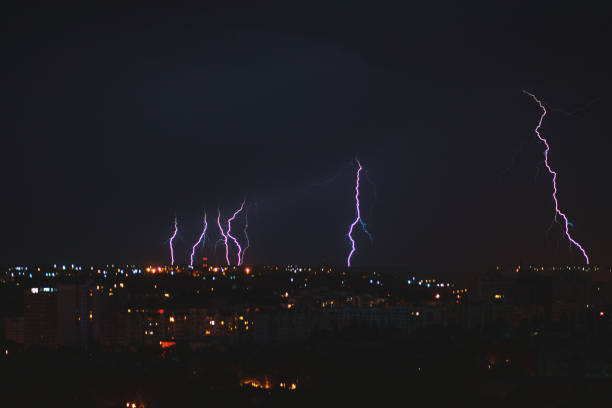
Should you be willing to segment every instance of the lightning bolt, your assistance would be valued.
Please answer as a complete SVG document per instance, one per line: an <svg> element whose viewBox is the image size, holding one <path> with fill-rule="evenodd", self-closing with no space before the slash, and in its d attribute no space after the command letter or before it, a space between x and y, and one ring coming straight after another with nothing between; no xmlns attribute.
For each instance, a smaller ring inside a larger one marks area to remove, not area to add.
<svg viewBox="0 0 612 408"><path fill-rule="evenodd" d="M248 225L248 206L245 212L245 219L244 234L246 238L247 243L246 247L242 250L241 258L238 265L242 265L246 251L247 251L250 245L250 241L247 233Z"/></svg>
<svg viewBox="0 0 612 408"><path fill-rule="evenodd" d="M351 250L348 256L347 261L347 266L350 267L351 265L351 259L356 249L354 240L352 236L353 231L356 225L359 223L361 224L364 231L371 237L369 233L365 228L365 222L361 218L360 205L359 196L360 178L360 174L363 168L361 164L358 159L355 159L358 165L358 169L356 174L355 197L356 213L356 217L350 225L348 236L351 243Z"/></svg>
<svg viewBox="0 0 612 408"><path fill-rule="evenodd" d="M175 214L174 223L174 231L169 241L170 250L171 260L171 265L174 265L174 253L173 242L177 234L178 230L178 225L176 216Z"/></svg>
<svg viewBox="0 0 612 408"><path fill-rule="evenodd" d="M580 250L586 261L587 266L589 263L589 258L583 247L576 241L572 238L569 232L569 226L572 224L568 221L567 217L559 208L557 196L557 183L556 185L557 173L549 166L548 157L550 147L546 139L540 135L540 130L544 118L547 113L545 106L542 103L536 96L524 90L522 91L524 93L532 98L536 102L537 102L542 111L538 124L535 129L535 132L539 140L543 142L546 148L544 153L545 159L544 163L549 172L552 176L553 191L552 195L555 207L555 220L558 215L562 217L564 221L565 234L570 242Z"/></svg>
<svg viewBox="0 0 612 408"><path fill-rule="evenodd" d="M244 199L241 205L228 220L227 223L227 231L226 233L227 237L231 239L237 247L238 249L238 265L240 265L242 260L242 249L238 241L235 237L231 235L231 224L232 222L236 217L243 209L244 207L245 201Z"/></svg>
<svg viewBox="0 0 612 408"><path fill-rule="evenodd" d="M373 237L371 233L367 230L367 225L363 219L360 219L360 223L361 225L363 230L366 234L370 240L372 243L373 241Z"/></svg>
<svg viewBox="0 0 612 408"><path fill-rule="evenodd" d="M205 212L204 219L204 227L202 232L199 238L195 244L193 245L192 250L190 257L190 267L194 268L193 267L193 260L196 250L197 246L202 242L205 237L208 225L207 222L207 217Z"/></svg>
<svg viewBox="0 0 612 408"><path fill-rule="evenodd" d="M221 240L225 246L225 254L226 260L228 267L230 264L229 257L229 253L228 238L223 229L221 225L220 219L221 215L220 211L218 208L218 213L217 224L221 235L222 235L223 239Z"/></svg>
<svg viewBox="0 0 612 408"><path fill-rule="evenodd" d="M377 189L376 185L371 178L368 171L364 171L364 174L366 179L371 186L372 188L374 201L376 202L377 200ZM367 230L367 224L362 220L360 221L364 232L368 235L368 239L369 237L371 243L373 243L373 237L371 233ZM371 206L369 214L370 219L373 215L374 210L374 206Z"/></svg>

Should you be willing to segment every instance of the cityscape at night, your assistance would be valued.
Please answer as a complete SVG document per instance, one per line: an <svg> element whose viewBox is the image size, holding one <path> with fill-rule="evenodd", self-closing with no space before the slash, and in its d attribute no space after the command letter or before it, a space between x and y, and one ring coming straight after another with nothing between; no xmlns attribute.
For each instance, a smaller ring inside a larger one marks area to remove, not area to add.
<svg viewBox="0 0 612 408"><path fill-rule="evenodd" d="M425 276L408 276L400 269L284 265L251 266L63 265L56 264L41 266L14 266L1 273L3 324L3 370L16 381L37 381L42 388L53 392L58 404L91 403L100 406L118 406L118 401L145 407L193 401L205 394L207 400L242 405L308 404L324 395L334 401L376 398L368 392L334 396L336 387L348 392L357 386L400 397L405 391L401 384L406 380L419 386L411 391L414 399L425 399L436 381L448 380L452 395L435 397L449 403L460 396L483 404L528 398L560 404L567 395L559 390L567 377L573 387L589 382L593 398L608 398L612 370L612 355L603 336L612 329L612 269L593 267L497 266L473 277L466 286ZM75 372L54 379L56 364L69 365ZM5 391L4 399L17 402L24 397L18 389ZM44 404L48 396L28 397L35 404ZM587 341L590 350L578 355Z"/></svg>
<svg viewBox="0 0 612 408"><path fill-rule="evenodd" d="M3 222L0 245L0 407L172 408L209 406L266 408L422 406L426 407L539 408L602 407L612 403L612 209L610 104L609 21L603 7L566 2L409 2L395 5L361 1L235 2L158 6L154 4L25 4L6 11L3 75L6 106L0 162Z"/></svg>

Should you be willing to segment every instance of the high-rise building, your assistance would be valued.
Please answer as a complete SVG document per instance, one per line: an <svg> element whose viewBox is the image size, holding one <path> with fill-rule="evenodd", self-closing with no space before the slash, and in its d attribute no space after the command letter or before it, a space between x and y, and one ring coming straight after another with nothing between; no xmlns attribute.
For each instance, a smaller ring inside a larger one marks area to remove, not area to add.
<svg viewBox="0 0 612 408"><path fill-rule="evenodd" d="M5 340L9 342L13 342L19 344L24 344L24 316L15 316L13 317L6 317L4 320Z"/></svg>
<svg viewBox="0 0 612 408"><path fill-rule="evenodd" d="M57 319L58 345L65 346L85 346L98 339L100 335L101 307L102 296L100 292L96 290L91 283L81 283L77 284L62 284L57 287Z"/></svg>
<svg viewBox="0 0 612 408"><path fill-rule="evenodd" d="M55 347L57 344L57 293L51 288L32 288L31 292L25 293L24 304L24 343L26 347L36 346Z"/></svg>

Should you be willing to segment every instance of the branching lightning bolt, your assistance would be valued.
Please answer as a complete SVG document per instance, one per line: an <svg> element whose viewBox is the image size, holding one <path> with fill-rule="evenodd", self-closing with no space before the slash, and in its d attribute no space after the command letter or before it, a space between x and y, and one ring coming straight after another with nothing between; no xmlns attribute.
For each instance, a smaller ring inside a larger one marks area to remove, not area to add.
<svg viewBox="0 0 612 408"><path fill-rule="evenodd" d="M361 225L363 230L366 234L370 240L372 243L373 241L373 237L371 233L367 230L367 225L363 219L360 219L360 223Z"/></svg>
<svg viewBox="0 0 612 408"><path fill-rule="evenodd" d="M196 250L197 246L204 240L208 225L207 222L207 217L205 212L204 217L204 227L202 232L199 238L195 244L193 245L192 250L190 257L190 267L193 267L193 260Z"/></svg>
<svg viewBox="0 0 612 408"><path fill-rule="evenodd" d="M178 225L176 216L175 215L174 222L174 231L169 241L170 250L171 260L171 265L174 265L174 253L173 242L178 232Z"/></svg>
<svg viewBox="0 0 612 408"><path fill-rule="evenodd" d="M359 196L360 178L360 174L363 168L359 160L355 159L358 165L358 169L356 175L355 198L356 212L356 216L355 220L351 223L349 228L348 237L351 243L351 250L348 256L347 261L347 266L350 267L351 265L351 259L356 249L355 242L352 236L353 231L357 223L361 223L362 227L367 234L370 235L365 228L365 223L361 218Z"/></svg>
<svg viewBox="0 0 612 408"><path fill-rule="evenodd" d="M540 135L540 130L544 118L547 112L545 107L539 99L534 95L524 90L523 92L537 102L542 111L538 124L535 129L535 132L539 140L543 142L546 148L544 153L545 157L545 165L552 177L553 189L553 195L552 195L555 207L555 219L558 215L563 218L564 224L565 234L570 242L576 246L580 250L586 261L587 266L589 263L589 258L586 252L580 244L572 238L569 232L569 227L571 224L564 213L559 209L557 195L557 186L556 182L557 174L550 166L548 160L548 156L550 148L547 140Z"/></svg>
<svg viewBox="0 0 612 408"><path fill-rule="evenodd" d="M246 251L247 251L250 245L250 241L247 233L248 227L248 206L245 212L245 220L244 233L247 243L245 247L242 251L241 258L238 265L242 265Z"/></svg>
<svg viewBox="0 0 612 408"><path fill-rule="evenodd" d="M226 260L228 267L230 264L229 257L229 253L228 238L221 225L220 219L221 215L220 211L218 208L218 213L217 224L221 235L222 235L223 239L221 240L225 246L225 254Z"/></svg>
<svg viewBox="0 0 612 408"><path fill-rule="evenodd" d="M244 207L245 201L244 199L241 205L228 220L227 223L227 233L226 231L227 238L230 238L238 248L238 265L240 265L242 260L242 249L238 241L235 237L231 235L231 224L232 222L236 217L243 209ZM228 264L229 266L229 261Z"/></svg>

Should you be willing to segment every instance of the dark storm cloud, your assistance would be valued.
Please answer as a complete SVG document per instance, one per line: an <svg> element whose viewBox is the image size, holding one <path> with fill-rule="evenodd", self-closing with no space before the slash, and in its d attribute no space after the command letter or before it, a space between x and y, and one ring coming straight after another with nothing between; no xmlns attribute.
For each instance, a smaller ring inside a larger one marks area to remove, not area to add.
<svg viewBox="0 0 612 408"><path fill-rule="evenodd" d="M574 117L551 111L543 128L551 138L553 165L559 170L561 203L575 225L575 236L591 249L594 262L607 263L610 190L605 160L610 147L604 113L609 106L603 12L561 4L528 3L402 6L390 9L368 3L314 2L305 7L278 1L258 8L205 6L201 9L31 9L8 19L7 70L10 120L5 132L16 136L15 155L3 162L15 173L6 191L17 192L10 211L18 216L7 225L13 235L24 237L2 261L165 261L172 216L176 211L180 222L183 252L197 236L202 212L228 211L249 196L252 262L318 262L324 254L333 263L342 263L347 251L346 229L354 210L352 201L354 169L348 164L357 154L376 183L376 200L372 186L364 184L364 206L375 240L373 246L362 236L356 263L407 265L441 272L505 262L579 262L568 249L547 243L545 231L551 221L550 181L545 174L533 177L542 156L532 132L540 111L520 91L526 87L560 109L575 110L597 97L601 99Z"/></svg>

